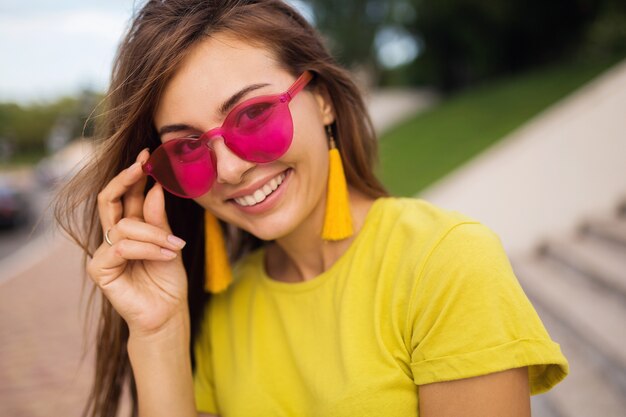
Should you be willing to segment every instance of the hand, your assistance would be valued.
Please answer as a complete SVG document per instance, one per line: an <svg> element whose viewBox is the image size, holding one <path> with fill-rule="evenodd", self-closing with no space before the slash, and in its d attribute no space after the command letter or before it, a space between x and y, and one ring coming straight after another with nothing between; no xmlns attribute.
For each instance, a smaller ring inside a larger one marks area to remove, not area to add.
<svg viewBox="0 0 626 417"><path fill-rule="evenodd" d="M172 235L165 212L163 188L157 183L144 198L143 193L147 178L140 165L148 159L149 153L146 149L139 154L135 163L112 179L98 195L98 210L103 230L113 245L105 241L95 252L87 267L87 272L128 325L132 334L152 334L162 329L177 315L187 313L187 280L180 253L185 242Z"/></svg>

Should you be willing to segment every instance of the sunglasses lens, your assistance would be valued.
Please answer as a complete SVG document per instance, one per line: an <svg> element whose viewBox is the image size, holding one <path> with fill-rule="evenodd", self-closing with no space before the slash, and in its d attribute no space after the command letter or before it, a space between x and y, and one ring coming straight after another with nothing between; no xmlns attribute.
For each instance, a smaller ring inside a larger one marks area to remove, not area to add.
<svg viewBox="0 0 626 417"><path fill-rule="evenodd" d="M173 194L186 198L193 198L201 196L209 190L216 177L215 163L213 154L203 141L195 139L175 139L164 143L155 150L144 166L144 171L152 176L166 189Z"/></svg>
<svg viewBox="0 0 626 417"><path fill-rule="evenodd" d="M224 127L227 132L225 139L227 145L231 150L244 159L252 162L263 163L274 161L284 154L291 144L293 133L293 121L287 104L277 100L269 101L264 97L257 101L252 100L240 109L235 109L227 118L224 123Z"/></svg>
<svg viewBox="0 0 626 417"><path fill-rule="evenodd" d="M251 162L264 163L276 160L286 152L291 144L293 135L293 121L286 99L282 96L266 96L249 100L236 107L227 116L222 126L220 135L224 138L226 146L241 158ZM195 198L208 192L216 177L216 164L214 152L207 146L207 140L182 138L170 140L158 147L144 166L144 171L150 175L171 193L184 198Z"/></svg>

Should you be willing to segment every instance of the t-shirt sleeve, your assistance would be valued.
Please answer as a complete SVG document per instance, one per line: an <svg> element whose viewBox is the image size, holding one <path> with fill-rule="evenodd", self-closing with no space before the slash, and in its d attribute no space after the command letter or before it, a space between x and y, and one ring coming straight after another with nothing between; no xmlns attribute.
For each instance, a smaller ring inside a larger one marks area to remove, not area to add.
<svg viewBox="0 0 626 417"><path fill-rule="evenodd" d="M205 314L201 332L196 340L194 346L194 350L196 365L193 376L194 393L197 411L205 413L218 414L217 406L215 398L215 393L212 360L208 325L208 314Z"/></svg>
<svg viewBox="0 0 626 417"><path fill-rule="evenodd" d="M414 382L418 385L478 376L520 367L528 367L531 393L536 394L547 391L568 374L568 364L558 345L552 341L516 278L499 239L490 229L478 223L461 223L449 229L433 248L425 262L419 267L409 306L409 321L406 326L410 333L411 365Z"/></svg>

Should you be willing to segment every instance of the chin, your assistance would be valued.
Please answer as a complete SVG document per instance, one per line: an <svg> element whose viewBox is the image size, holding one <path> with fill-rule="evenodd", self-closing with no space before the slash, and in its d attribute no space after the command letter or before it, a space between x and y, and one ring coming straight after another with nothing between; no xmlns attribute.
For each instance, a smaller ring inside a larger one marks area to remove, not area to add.
<svg viewBox="0 0 626 417"><path fill-rule="evenodd" d="M288 235L295 229L295 225L289 224L283 220L274 222L266 219L263 223L249 228L243 228L258 238L265 241L272 241L283 237Z"/></svg>

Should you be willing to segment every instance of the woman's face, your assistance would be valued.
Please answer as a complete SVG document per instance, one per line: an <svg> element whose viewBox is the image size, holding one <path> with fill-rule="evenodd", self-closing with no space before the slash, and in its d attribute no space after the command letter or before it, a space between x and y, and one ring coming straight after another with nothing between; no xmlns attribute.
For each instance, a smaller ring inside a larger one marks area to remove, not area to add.
<svg viewBox="0 0 626 417"><path fill-rule="evenodd" d="M272 240L288 235L309 219L321 219L324 211L328 166L328 147L325 126L335 120L329 102L321 94L306 89L298 93L289 104L294 126L293 140L287 152L277 160L266 164L253 163L240 158L227 147L221 137L214 138L211 144L217 160L217 178L210 191L194 200L218 217L247 231L264 240ZM285 92L296 79L281 67L269 50L251 45L226 34L217 34L194 46L171 81L167 85L154 117L155 128L159 131L166 126L177 126L174 130L160 136L162 142L182 137L197 137L208 130L222 125L224 116L220 114L220 108L235 97L234 105L254 97ZM256 203L264 195L264 201Z"/></svg>

